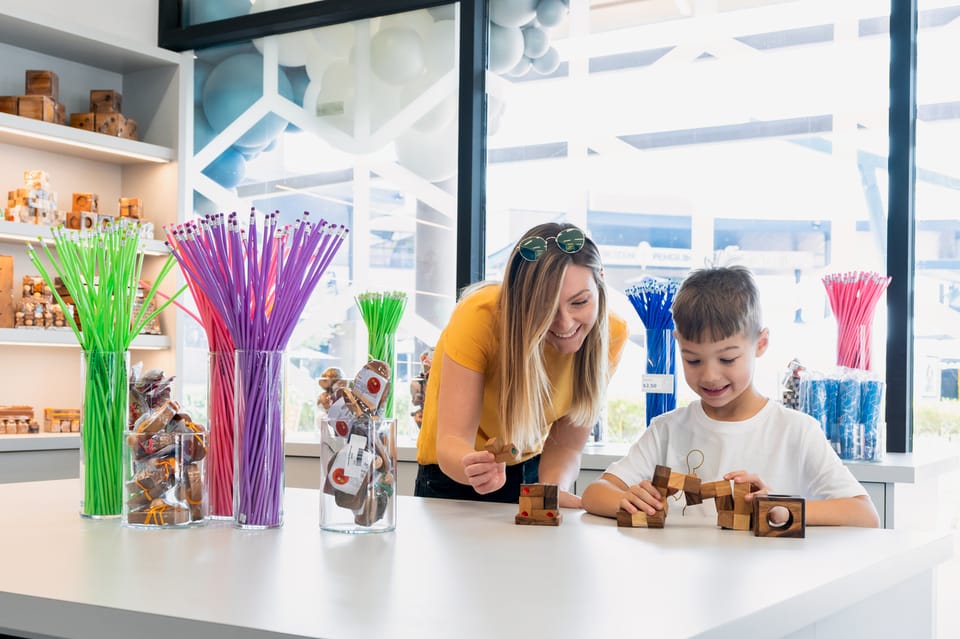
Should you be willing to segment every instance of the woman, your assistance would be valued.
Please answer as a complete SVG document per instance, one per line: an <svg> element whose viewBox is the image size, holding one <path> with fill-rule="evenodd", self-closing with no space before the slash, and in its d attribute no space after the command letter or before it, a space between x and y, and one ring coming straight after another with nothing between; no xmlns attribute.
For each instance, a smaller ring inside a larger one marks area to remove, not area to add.
<svg viewBox="0 0 960 639"><path fill-rule="evenodd" d="M581 508L580 499L567 491L578 475L581 452L604 404L607 380L618 362L627 337L626 322L608 311L599 248L578 228L569 224L548 223L531 228L511 251L503 284L480 284L464 293L437 343L427 387L418 446L419 469L415 489L416 496L507 502L517 502L521 483L543 482L560 486L560 507ZM519 451L518 459L499 463L484 445L495 436L500 444L513 444Z"/></svg>

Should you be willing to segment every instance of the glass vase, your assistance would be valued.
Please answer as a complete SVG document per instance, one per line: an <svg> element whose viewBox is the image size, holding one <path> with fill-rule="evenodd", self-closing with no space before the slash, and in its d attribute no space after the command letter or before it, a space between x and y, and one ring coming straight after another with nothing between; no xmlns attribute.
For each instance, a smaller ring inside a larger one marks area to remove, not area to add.
<svg viewBox="0 0 960 639"><path fill-rule="evenodd" d="M368 352L370 358L384 362L390 369L390 383L387 389L387 395L384 401L383 417L394 418L394 396L396 364L396 333L379 333L371 330L368 334Z"/></svg>
<svg viewBox="0 0 960 639"><path fill-rule="evenodd" d="M237 350L235 354L234 409L235 430L234 434L233 515L234 527L259 529L280 527L283 519L284 459L284 435L283 412L285 393L285 355L284 351Z"/></svg>
<svg viewBox="0 0 960 639"><path fill-rule="evenodd" d="M235 352L231 351L213 351L208 354L208 412L209 452L207 462L209 513L210 519L231 519L233 514L234 460L234 386Z"/></svg>
<svg viewBox="0 0 960 639"><path fill-rule="evenodd" d="M645 394L645 409L646 425L649 426L652 419L676 408L676 363L675 358L676 344L672 329L654 329L645 331L646 355L646 366L642 381L642 389Z"/></svg>
<svg viewBox="0 0 960 639"><path fill-rule="evenodd" d="M391 532L396 526L396 477L397 467L396 444L396 419L364 415L351 418L321 419L321 460L320 527L324 530L347 533Z"/></svg>
<svg viewBox="0 0 960 639"><path fill-rule="evenodd" d="M129 351L82 351L81 367L82 385L80 472L82 491L80 515L89 518L113 518L122 515L124 478L123 435L127 428L128 416L128 403Z"/></svg>
<svg viewBox="0 0 960 639"><path fill-rule="evenodd" d="M202 430L173 432L162 430L151 432L130 432L124 437L126 489L123 524L132 527L180 527L201 525L207 515L206 482L206 458L208 451L208 434Z"/></svg>

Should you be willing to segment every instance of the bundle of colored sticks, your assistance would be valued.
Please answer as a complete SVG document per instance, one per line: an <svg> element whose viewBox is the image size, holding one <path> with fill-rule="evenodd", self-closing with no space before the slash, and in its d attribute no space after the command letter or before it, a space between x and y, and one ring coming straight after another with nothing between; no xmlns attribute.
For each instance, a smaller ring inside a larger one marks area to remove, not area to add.
<svg viewBox="0 0 960 639"><path fill-rule="evenodd" d="M644 278L640 283L630 287L626 291L628 298L637 312L645 328L646 334L647 359L646 372L650 374L674 376L671 392L646 392L646 423L648 427L654 417L676 408L675 353L675 339L672 334L674 327L671 306L679 285L675 282Z"/></svg>
<svg viewBox="0 0 960 639"><path fill-rule="evenodd" d="M233 518L241 524L255 526L277 526L282 515L283 433L266 432L271 425L282 424L282 398L277 397L277 376L282 374L271 354L284 351L312 293L339 250L349 230L322 220L312 222L307 212L293 224L281 227L278 212L267 214L260 226L253 210L245 221L235 213L214 215L166 228L168 243L192 290L213 352L236 351L236 363L244 369L236 372L242 386L234 390L238 442L230 434L230 427L211 428L210 459L212 482L225 488L228 476L233 478ZM223 514L228 500L224 489L212 497L213 512ZM220 363L221 387L227 386L228 369ZM218 410L228 411L225 402ZM232 463L236 452L237 467Z"/></svg>
<svg viewBox="0 0 960 639"><path fill-rule="evenodd" d="M871 332L874 313L879 299L890 284L891 278L874 272L847 272L826 275L821 279L826 289L831 308L838 325L837 350L837 366L871 370Z"/></svg>

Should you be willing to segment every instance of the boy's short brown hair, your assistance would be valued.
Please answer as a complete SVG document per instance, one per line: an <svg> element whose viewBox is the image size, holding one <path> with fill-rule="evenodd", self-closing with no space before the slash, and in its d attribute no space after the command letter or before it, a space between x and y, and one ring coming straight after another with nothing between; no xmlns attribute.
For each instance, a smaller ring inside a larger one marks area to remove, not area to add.
<svg viewBox="0 0 960 639"><path fill-rule="evenodd" d="M708 341L716 342L740 334L752 339L759 336L763 326L758 287L750 270L742 266L699 268L688 274L677 291L671 309L677 333L684 339L697 343Z"/></svg>

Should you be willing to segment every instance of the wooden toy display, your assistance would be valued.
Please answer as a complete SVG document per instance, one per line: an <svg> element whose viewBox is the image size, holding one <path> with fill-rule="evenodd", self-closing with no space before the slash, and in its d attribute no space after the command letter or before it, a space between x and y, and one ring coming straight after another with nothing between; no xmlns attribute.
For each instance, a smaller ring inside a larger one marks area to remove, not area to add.
<svg viewBox="0 0 960 639"><path fill-rule="evenodd" d="M90 91L89 112L71 114L69 120L70 126L109 135L138 140L137 122L133 119L125 117L122 113L122 97L120 93L114 90L95 89Z"/></svg>
<svg viewBox="0 0 960 639"><path fill-rule="evenodd" d="M18 406L0 406L0 434L22 434L35 433L39 432L39 427L34 417L34 409L30 406L16 405Z"/></svg>
<svg viewBox="0 0 960 639"><path fill-rule="evenodd" d="M535 484L522 484L520 490L518 513L515 517L515 524L520 525L531 525L558 526L562 521L562 514L559 509L559 489L557 485L539 483Z"/></svg>
<svg viewBox="0 0 960 639"><path fill-rule="evenodd" d="M80 433L80 426L81 412L79 408L49 408L44 408L44 431L52 433Z"/></svg>
<svg viewBox="0 0 960 639"><path fill-rule="evenodd" d="M58 194L50 189L50 179L46 171L40 170L26 170L23 174L23 187L8 191L7 205L4 211L4 219L17 222L52 226L66 222L66 217L58 208Z"/></svg>
<svg viewBox="0 0 960 639"><path fill-rule="evenodd" d="M67 324L64 315L64 309L55 301L50 289L40 275L29 275L22 278L22 297L15 303L14 322L14 328L32 327L41 328L66 328ZM74 313L71 305L65 312Z"/></svg>
<svg viewBox="0 0 960 639"><path fill-rule="evenodd" d="M64 124L66 119L66 112L63 104L58 101L59 95L59 81L56 73L49 70L26 70L25 75L25 88L24 95L16 96L0 96L0 111L14 115L60 124Z"/></svg>
<svg viewBox="0 0 960 639"><path fill-rule="evenodd" d="M805 502L802 497L775 495L757 495L751 504L744 499L751 489L748 483L736 483L726 480L703 482L695 475L674 472L668 467L657 465L651 482L661 495L663 508L654 515L648 515L644 512L630 513L622 509L617 512L617 527L636 527L663 528L668 510L667 494L671 492L684 491L687 506L699 504L706 499L714 499L718 514L717 525L722 528L743 531L753 531L755 536L781 537L803 537L805 528ZM770 513L777 506L786 510L786 515L782 511Z"/></svg>

